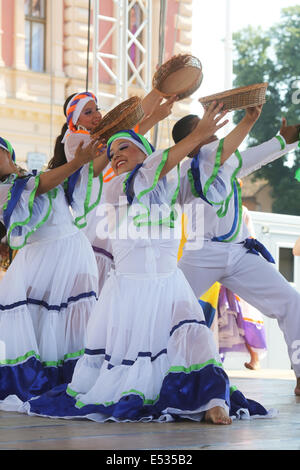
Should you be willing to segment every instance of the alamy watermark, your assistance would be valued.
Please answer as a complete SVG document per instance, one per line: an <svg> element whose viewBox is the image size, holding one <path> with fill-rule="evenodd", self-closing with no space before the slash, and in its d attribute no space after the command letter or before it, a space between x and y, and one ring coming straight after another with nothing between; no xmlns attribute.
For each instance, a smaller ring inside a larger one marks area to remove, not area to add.
<svg viewBox="0 0 300 470"><path fill-rule="evenodd" d="M292 349L294 350L291 357L292 364L295 365L293 364L299 365L300 363L300 340L294 340L292 344Z"/></svg>
<svg viewBox="0 0 300 470"><path fill-rule="evenodd" d="M167 204L152 204L149 210L146 205L135 203L128 207L127 197L121 196L117 205L107 203L99 205L95 214L99 220L96 229L96 234L99 239L124 240L159 240L163 241L168 240L180 240L184 237L186 240L185 249L194 250L202 248L204 236L204 205L200 204L175 204L172 208ZM182 221L185 220L183 233L182 229Z"/></svg>
<svg viewBox="0 0 300 470"><path fill-rule="evenodd" d="M297 89L292 93L292 103L296 105L299 104L300 104L300 79L297 79L299 80L295 80L292 84L292 88L295 89L293 88Z"/></svg>

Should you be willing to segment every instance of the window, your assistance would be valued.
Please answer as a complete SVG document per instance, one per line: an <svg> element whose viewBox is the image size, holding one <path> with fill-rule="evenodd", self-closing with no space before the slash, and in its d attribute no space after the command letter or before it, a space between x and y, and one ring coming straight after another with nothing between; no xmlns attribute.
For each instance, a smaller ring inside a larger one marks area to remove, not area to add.
<svg viewBox="0 0 300 470"><path fill-rule="evenodd" d="M294 258L292 250L292 248L288 248L280 247L279 250L279 272L290 282L294 282Z"/></svg>
<svg viewBox="0 0 300 470"><path fill-rule="evenodd" d="M45 69L45 44L46 22L46 0L25 0L25 59L27 67L32 70L38 72L43 72Z"/></svg>

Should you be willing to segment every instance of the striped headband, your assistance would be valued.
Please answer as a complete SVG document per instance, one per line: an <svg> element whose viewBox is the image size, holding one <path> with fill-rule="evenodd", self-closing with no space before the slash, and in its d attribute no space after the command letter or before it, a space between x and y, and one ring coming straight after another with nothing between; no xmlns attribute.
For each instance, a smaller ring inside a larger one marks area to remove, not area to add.
<svg viewBox="0 0 300 470"><path fill-rule="evenodd" d="M67 107L66 112L67 121L68 127L70 131L75 132L77 128L75 126L82 110L87 103L92 100L97 104L97 98L93 93L89 92L83 92L75 95L70 101Z"/></svg>
<svg viewBox="0 0 300 470"><path fill-rule="evenodd" d="M111 144L116 140L121 139L128 140L132 142L142 151L147 155L151 155L155 150L154 148L149 142L143 135L138 134L132 130L125 130L119 132L115 134L108 140L107 145L107 155L109 160L111 160L110 153Z"/></svg>
<svg viewBox="0 0 300 470"><path fill-rule="evenodd" d="M7 140L1 137L0 138L0 148L2 148L10 153L11 156L13 161L15 162L16 158L15 157L15 152L10 142Z"/></svg>

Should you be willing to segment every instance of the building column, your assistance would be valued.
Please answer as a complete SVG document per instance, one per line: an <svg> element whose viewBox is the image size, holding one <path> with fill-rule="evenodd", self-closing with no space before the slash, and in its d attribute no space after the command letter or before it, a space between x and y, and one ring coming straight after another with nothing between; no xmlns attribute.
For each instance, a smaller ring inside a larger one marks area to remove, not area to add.
<svg viewBox="0 0 300 470"><path fill-rule="evenodd" d="M46 49L46 71L55 75L55 76L62 77L64 76L63 67L63 48L64 46L63 29L64 4L62 0L51 0L51 2L47 2L47 26Z"/></svg>
<svg viewBox="0 0 300 470"><path fill-rule="evenodd" d="M0 0L0 66L4 66L5 65L3 60L2 53L2 37L3 33L2 22L2 0Z"/></svg>
<svg viewBox="0 0 300 470"><path fill-rule="evenodd" d="M15 16L14 21L15 33L14 56L14 65L17 70L28 70L25 61L25 19L24 4L24 0L15 0Z"/></svg>

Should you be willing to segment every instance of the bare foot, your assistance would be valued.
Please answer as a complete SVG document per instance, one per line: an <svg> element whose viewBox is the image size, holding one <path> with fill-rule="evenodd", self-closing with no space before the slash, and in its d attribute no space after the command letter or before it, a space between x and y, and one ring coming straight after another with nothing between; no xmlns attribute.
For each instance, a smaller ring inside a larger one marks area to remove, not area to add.
<svg viewBox="0 0 300 470"><path fill-rule="evenodd" d="M297 380L296 387L294 393L295 391L295 395L300 396L300 377L298 377Z"/></svg>
<svg viewBox="0 0 300 470"><path fill-rule="evenodd" d="M216 406L206 411L204 420L207 422L215 424L226 424L224 425L232 424L232 420L231 419L224 408L219 406Z"/></svg>
<svg viewBox="0 0 300 470"><path fill-rule="evenodd" d="M260 368L260 364L257 362L250 361L252 362L248 363L244 363L244 366L249 369L252 370L259 370Z"/></svg>

